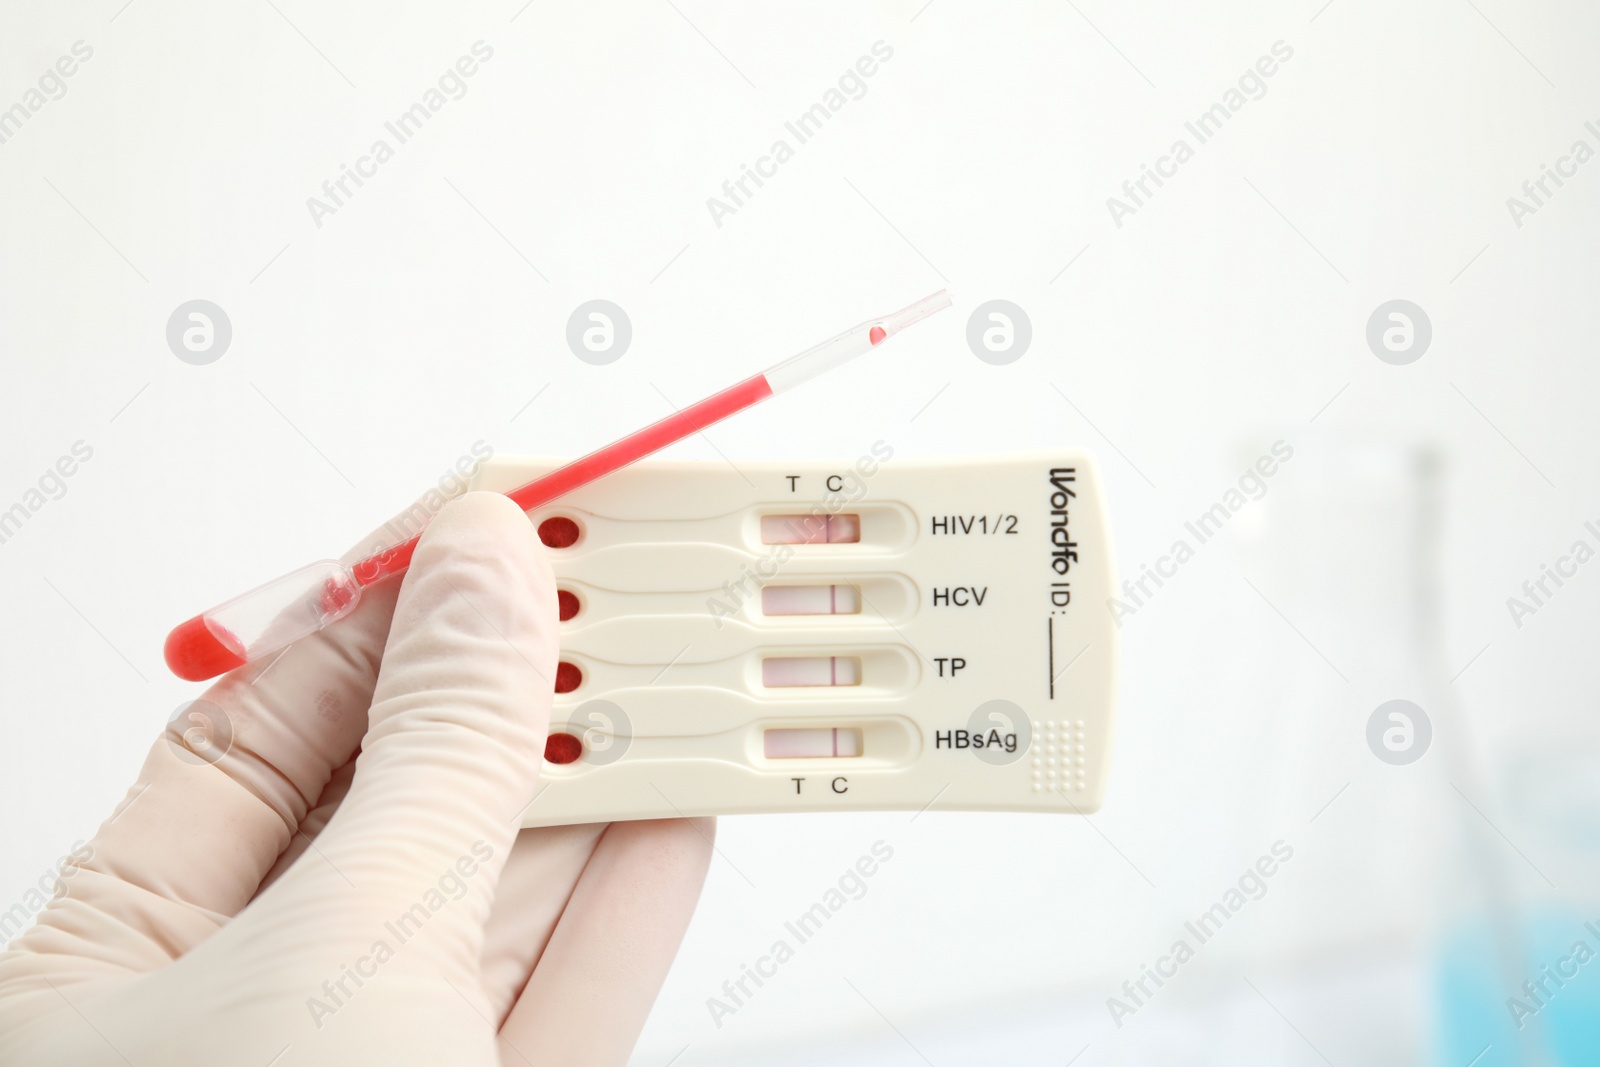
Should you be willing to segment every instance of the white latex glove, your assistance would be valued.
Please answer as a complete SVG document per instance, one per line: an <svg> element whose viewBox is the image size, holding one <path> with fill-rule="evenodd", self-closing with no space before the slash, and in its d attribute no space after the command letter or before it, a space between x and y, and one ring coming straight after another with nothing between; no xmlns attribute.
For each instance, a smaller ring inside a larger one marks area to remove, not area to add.
<svg viewBox="0 0 1600 1067"><path fill-rule="evenodd" d="M502 496L474 492L445 506L425 532L407 577L369 590L356 613L268 662L224 677L202 698L223 709L234 730L232 748L213 764L194 757L176 727L152 747L134 789L65 872L65 891L0 958L0 1065L89 1067L377 1065L623 1064L679 946L710 861L711 820L572 826L519 832L520 814L537 792L557 659L557 601L545 551L522 512Z"/></svg>

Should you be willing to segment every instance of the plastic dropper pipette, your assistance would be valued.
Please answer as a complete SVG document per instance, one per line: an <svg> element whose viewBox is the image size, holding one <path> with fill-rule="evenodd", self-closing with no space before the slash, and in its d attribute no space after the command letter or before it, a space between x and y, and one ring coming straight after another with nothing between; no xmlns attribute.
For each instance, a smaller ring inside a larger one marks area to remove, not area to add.
<svg viewBox="0 0 1600 1067"><path fill-rule="evenodd" d="M169 633L164 650L166 662L175 675L190 681L203 681L267 656L353 612L364 589L406 571L419 540L416 536L351 565L331 560L310 564L187 620ZM951 304L951 298L943 290L892 314L867 321L616 442L504 494L529 512L776 394L781 393L861 355L889 337Z"/></svg>

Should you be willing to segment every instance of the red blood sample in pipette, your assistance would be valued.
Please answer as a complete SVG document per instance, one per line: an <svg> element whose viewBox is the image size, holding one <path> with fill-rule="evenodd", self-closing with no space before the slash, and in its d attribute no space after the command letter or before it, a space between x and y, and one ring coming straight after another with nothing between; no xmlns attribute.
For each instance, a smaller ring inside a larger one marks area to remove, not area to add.
<svg viewBox="0 0 1600 1067"><path fill-rule="evenodd" d="M168 667L179 677L193 681L207 680L278 650L353 612L364 589L407 570L419 539L413 537L349 566L332 560L311 564L183 622L170 633L163 648ZM523 511L531 511L780 392L784 392L871 349L890 336L952 304L949 295L942 290L895 313L860 324L808 350L597 451L506 493Z"/></svg>

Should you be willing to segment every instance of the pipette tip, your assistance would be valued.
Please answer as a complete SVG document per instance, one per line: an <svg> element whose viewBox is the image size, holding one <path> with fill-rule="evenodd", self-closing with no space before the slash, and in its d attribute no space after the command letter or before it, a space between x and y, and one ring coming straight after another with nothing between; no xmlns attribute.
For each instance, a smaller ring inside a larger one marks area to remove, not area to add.
<svg viewBox="0 0 1600 1067"><path fill-rule="evenodd" d="M947 290L941 290L883 318L881 322L884 337L890 336L911 326L952 305L952 299ZM872 343L877 344L882 338L877 336L878 328L874 327Z"/></svg>

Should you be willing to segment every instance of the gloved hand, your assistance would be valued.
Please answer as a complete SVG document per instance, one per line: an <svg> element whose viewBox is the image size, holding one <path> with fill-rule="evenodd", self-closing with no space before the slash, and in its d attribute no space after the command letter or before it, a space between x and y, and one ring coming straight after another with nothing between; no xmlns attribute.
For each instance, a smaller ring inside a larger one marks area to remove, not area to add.
<svg viewBox="0 0 1600 1067"><path fill-rule="evenodd" d="M708 820L573 826L519 832L520 816L537 791L557 663L557 613L553 579L543 548L521 510L498 494L473 493L446 505L425 532L405 580L371 588L353 616L287 649L279 658L229 674L204 694L234 735L224 755L178 722L150 749L136 786L64 873L66 890L0 958L0 1065L99 1067L378 1065L624 1064L681 941L709 864L714 824Z"/></svg>

